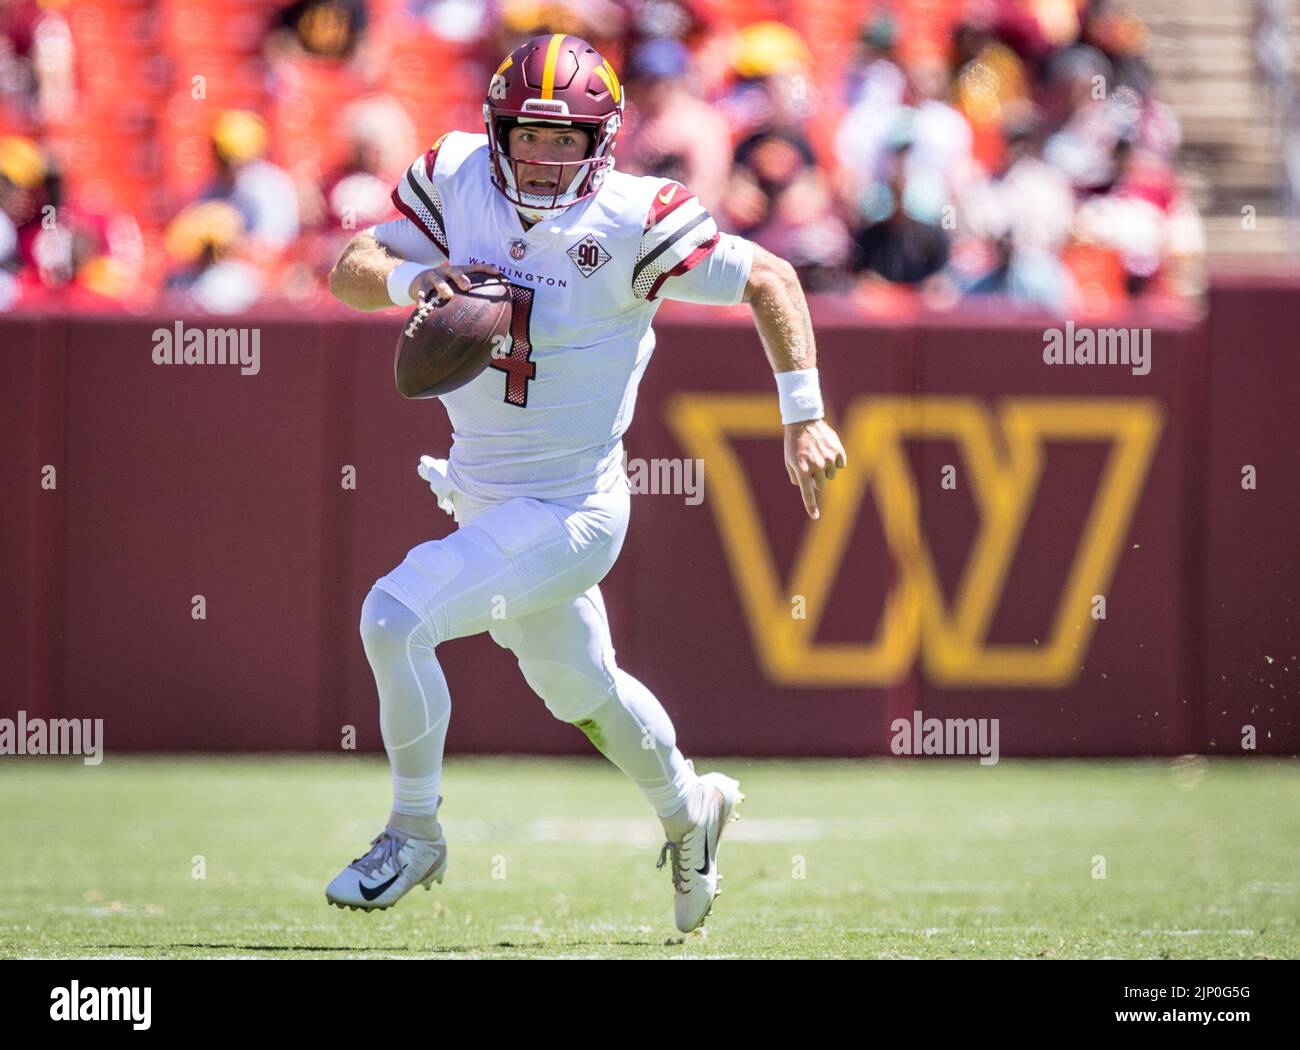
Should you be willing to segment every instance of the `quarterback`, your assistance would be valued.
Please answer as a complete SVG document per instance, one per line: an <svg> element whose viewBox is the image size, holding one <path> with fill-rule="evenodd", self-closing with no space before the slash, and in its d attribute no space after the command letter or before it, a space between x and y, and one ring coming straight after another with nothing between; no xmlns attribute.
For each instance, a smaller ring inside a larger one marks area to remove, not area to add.
<svg viewBox="0 0 1300 1050"><path fill-rule="evenodd" d="M677 927L686 932L701 926L717 895L720 834L743 796L735 779L716 772L698 775L676 745L674 726L654 694L617 664L599 583L615 564L626 534L631 500L621 440L632 419L637 386L656 346L651 322L663 298L710 304L749 304L777 385L787 473L811 518L818 518L817 491L846 464L841 441L824 420L808 309L793 267L751 242L722 232L687 187L673 181L616 172L613 155L625 100L612 66L585 41L569 34L534 37L507 56L491 79L483 109L486 135L451 131L413 162L392 196L403 217L354 236L329 276L333 295L361 311L449 298L470 288L469 272L498 273L511 282L512 336L475 380L441 397L455 432L448 460L422 457L419 472L459 527L446 538L420 544L370 591L361 608L360 633L377 684L381 728L392 771L393 805L386 827L326 888L329 903L366 910L387 908L416 886L443 880L448 846L438 819L440 778L452 699L435 650L448 640L484 632L515 654L523 677L557 719L577 725L601 752L634 781L661 821L666 838L658 866L670 858Z"/></svg>

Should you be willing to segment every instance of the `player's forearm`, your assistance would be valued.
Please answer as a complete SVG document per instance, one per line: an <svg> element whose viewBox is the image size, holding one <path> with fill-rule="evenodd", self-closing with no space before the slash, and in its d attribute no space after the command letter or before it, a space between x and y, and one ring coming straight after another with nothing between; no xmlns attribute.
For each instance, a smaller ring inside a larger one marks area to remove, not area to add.
<svg viewBox="0 0 1300 1050"><path fill-rule="evenodd" d="M756 245L752 267L744 298L750 303L756 326L775 376L782 422L788 426L809 424L824 417L824 409L819 386L814 337L807 303L794 266Z"/></svg>
<svg viewBox="0 0 1300 1050"><path fill-rule="evenodd" d="M388 288L388 277L403 261L392 255L367 231L354 236L329 275L329 287L334 296L353 308L364 311L373 311L392 307L394 303Z"/></svg>
<svg viewBox="0 0 1300 1050"><path fill-rule="evenodd" d="M773 371L778 373L816 368L816 354L813 330L806 299L794 268L785 261L756 246L753 272L746 290L746 299L750 304L756 327Z"/></svg>

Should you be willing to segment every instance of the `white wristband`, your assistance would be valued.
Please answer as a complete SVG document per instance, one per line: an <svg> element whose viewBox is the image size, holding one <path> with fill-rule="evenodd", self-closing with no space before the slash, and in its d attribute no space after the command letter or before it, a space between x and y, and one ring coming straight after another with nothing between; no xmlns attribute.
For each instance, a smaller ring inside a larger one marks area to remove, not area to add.
<svg viewBox="0 0 1300 1050"><path fill-rule="evenodd" d="M825 416L816 367L805 369L774 373L778 391L782 423L786 424L819 419Z"/></svg>
<svg viewBox="0 0 1300 1050"><path fill-rule="evenodd" d="M410 294L410 287L416 276L431 268L426 264L410 261L403 261L388 274L387 281L387 289L390 300L397 306L404 306L411 305L416 301Z"/></svg>

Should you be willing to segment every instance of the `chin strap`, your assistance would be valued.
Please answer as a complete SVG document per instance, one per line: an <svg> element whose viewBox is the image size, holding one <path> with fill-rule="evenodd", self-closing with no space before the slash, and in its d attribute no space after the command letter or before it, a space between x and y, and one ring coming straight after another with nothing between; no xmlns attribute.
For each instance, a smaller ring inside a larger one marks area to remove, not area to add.
<svg viewBox="0 0 1300 1050"><path fill-rule="evenodd" d="M515 205L517 212L526 220L532 223L544 222L556 218L564 211L567 206L541 211L530 210L520 206Z"/></svg>

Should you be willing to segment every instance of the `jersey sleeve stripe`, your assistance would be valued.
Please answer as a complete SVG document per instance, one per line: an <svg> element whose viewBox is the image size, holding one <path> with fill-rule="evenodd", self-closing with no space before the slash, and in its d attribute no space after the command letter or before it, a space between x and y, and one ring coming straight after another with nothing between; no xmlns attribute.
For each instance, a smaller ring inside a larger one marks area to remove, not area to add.
<svg viewBox="0 0 1300 1050"><path fill-rule="evenodd" d="M712 225L711 216L701 208L691 220L684 223L661 241L643 257L639 259L635 265L633 273L633 283L635 284L645 269L653 264L666 252L703 223L708 222Z"/></svg>
<svg viewBox="0 0 1300 1050"><path fill-rule="evenodd" d="M433 175L438 150L435 148L427 152L423 171L418 161L408 170L407 177L412 188L419 198L431 212L436 220L440 230L445 230L441 208L442 202Z"/></svg>
<svg viewBox="0 0 1300 1050"><path fill-rule="evenodd" d="M418 178L416 168L426 165L426 158L422 157L416 161L393 193L392 198L395 206L418 226L435 244L443 254L449 256L439 196L435 185L426 177Z"/></svg>
<svg viewBox="0 0 1300 1050"><path fill-rule="evenodd" d="M643 232L639 255L644 255L658 245L668 241L683 228L702 215L708 215L707 211L697 199L690 199L666 215L656 224Z"/></svg>
<svg viewBox="0 0 1300 1050"><path fill-rule="evenodd" d="M721 234L716 232L708 240L693 248L685 258L671 269L661 274L655 281L646 296L647 300L653 301L657 296L662 285L669 277L678 276L687 272L695 266L713 250L720 241Z"/></svg>

